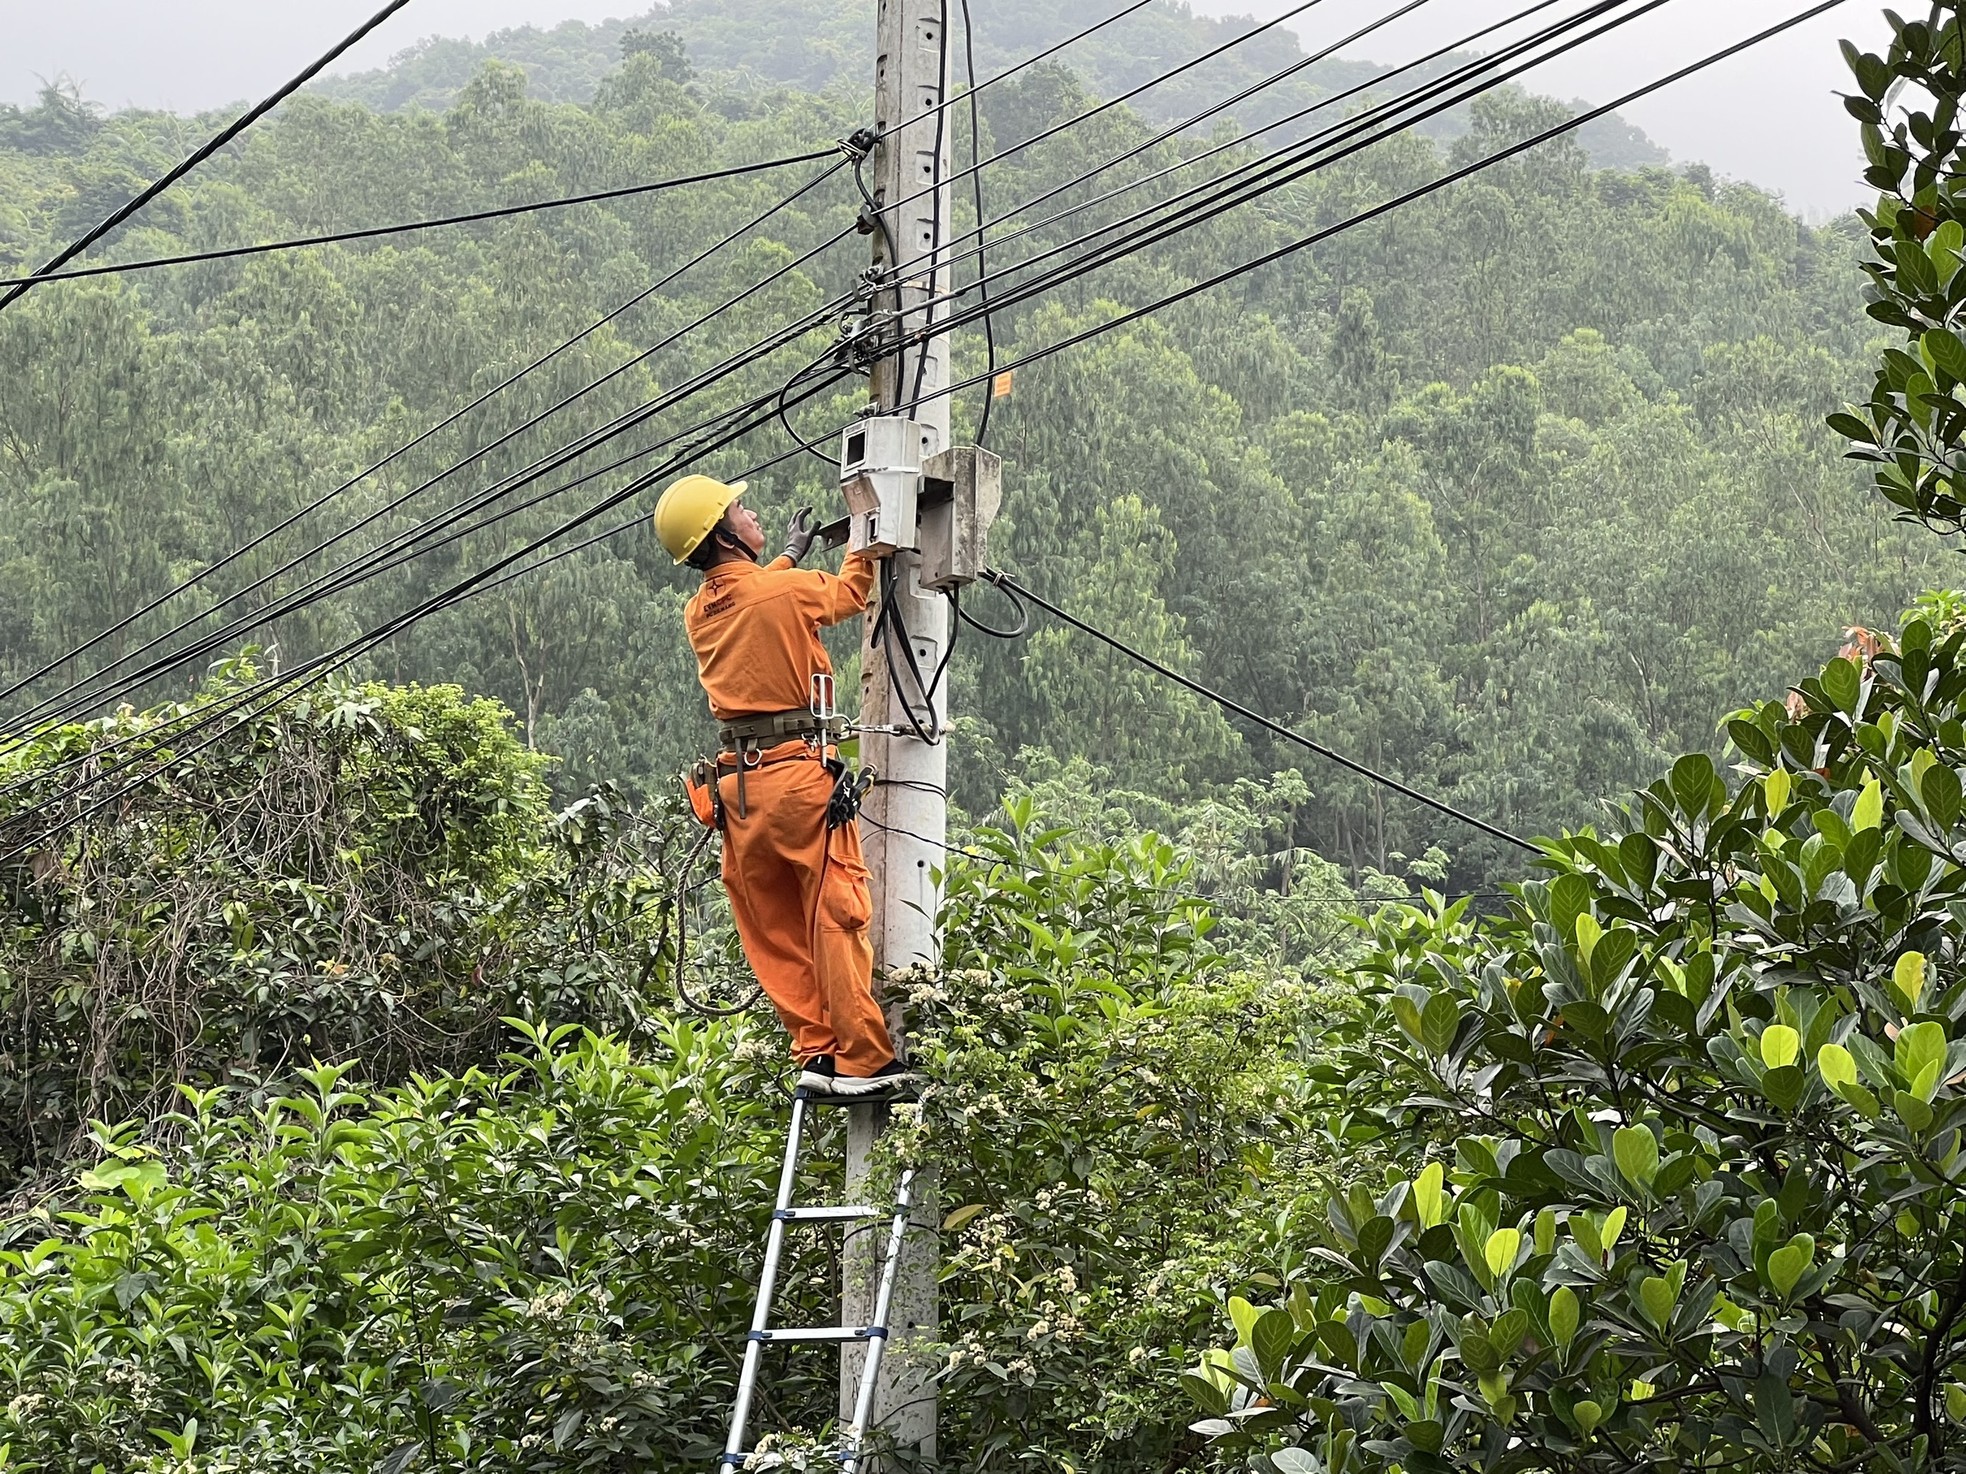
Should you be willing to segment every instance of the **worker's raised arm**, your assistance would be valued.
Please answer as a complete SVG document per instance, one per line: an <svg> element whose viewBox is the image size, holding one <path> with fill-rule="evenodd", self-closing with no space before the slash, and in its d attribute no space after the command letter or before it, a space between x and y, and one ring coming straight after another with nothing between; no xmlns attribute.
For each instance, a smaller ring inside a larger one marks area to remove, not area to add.
<svg viewBox="0 0 1966 1474"><path fill-rule="evenodd" d="M867 607L876 569L875 562L863 554L849 552L838 576L822 571L814 571L810 576L813 580L812 595L816 620L823 627L835 625L864 612Z"/></svg>

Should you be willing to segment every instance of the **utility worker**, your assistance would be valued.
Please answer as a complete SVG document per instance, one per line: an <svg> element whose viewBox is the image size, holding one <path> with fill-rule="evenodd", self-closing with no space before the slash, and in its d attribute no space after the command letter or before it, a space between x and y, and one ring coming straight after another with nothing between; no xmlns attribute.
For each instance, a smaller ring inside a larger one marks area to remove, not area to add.
<svg viewBox="0 0 1966 1474"><path fill-rule="evenodd" d="M839 575L797 569L816 536L811 507L794 517L783 556L760 565L765 538L759 519L741 500L747 487L693 474L667 488L653 515L658 538L676 562L701 570L704 583L685 608L685 625L712 714L722 726L714 782L724 839L722 873L746 957L787 1030L800 1067L799 1086L815 1093L843 1096L873 1095L908 1083L872 988L869 879L852 810L858 797L831 742L843 727L820 716L816 677L831 691L832 665L818 632L865 611L876 570L872 560L850 552Z"/></svg>

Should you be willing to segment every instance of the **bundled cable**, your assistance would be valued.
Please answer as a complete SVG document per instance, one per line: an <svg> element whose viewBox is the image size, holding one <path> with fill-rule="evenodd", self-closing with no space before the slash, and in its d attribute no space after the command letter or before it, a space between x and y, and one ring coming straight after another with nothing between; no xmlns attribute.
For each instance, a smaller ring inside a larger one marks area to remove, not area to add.
<svg viewBox="0 0 1966 1474"><path fill-rule="evenodd" d="M1513 158L1839 6L1843 0L1823 0L1820 4L1635 90L1324 229L1307 235L1019 358L1013 368L1065 350L1303 250L1338 233L1365 224ZM310 685L343 667L361 653L432 613L572 555L635 524L626 522L537 559L533 556L651 486L667 468L730 444L772 418L776 398L769 396L758 412L719 423L716 432L658 469L641 476L555 528L331 653L307 664L296 678ZM1513 844L1529 847L1527 841L1402 785L1398 791ZM81 817L115 801L114 793L53 824L37 827L35 835L0 860L13 859ZM261 688L274 703L299 687L284 677ZM1276 734L1351 766L1350 761L1283 728ZM1018 590L1034 602L1072 623L1071 617L1020 585ZM1246 708L1233 707L1236 713L1271 729L1277 725ZM183 754L173 754L135 782L147 781ZM793 449L760 464L754 471L801 453ZM1196 684L1197 693L1220 703L1228 700ZM975 378L937 391L938 395L974 385ZM229 716L249 702L227 703ZM1398 781L1355 767L1375 780ZM1187 678L1168 670L1168 677L1188 685ZM1051 281L1069 280L1073 273L1061 271ZM801 390L800 400L820 391ZM1088 633L1111 639L1087 626Z"/></svg>
<svg viewBox="0 0 1966 1474"><path fill-rule="evenodd" d="M811 178L797 190L715 242L584 329L521 368L416 437L87 640L1 689L0 701L14 695L47 674L122 633L176 597L201 584L377 474L670 285L683 274L746 235L832 177L844 164L844 159ZM359 522L311 548L250 585L129 652L14 720L13 725L48 719L61 701L85 690L84 685L126 665L221 609L228 601L251 596L271 580L398 507L408 499L469 466L540 422L542 414L476 451ZM602 376L544 412L551 414L630 369L632 362ZM90 692L89 701L102 701L130 689L126 682L117 692ZM671 334L637 362L682 336L682 332ZM828 245L844 239L849 232L841 231Z"/></svg>

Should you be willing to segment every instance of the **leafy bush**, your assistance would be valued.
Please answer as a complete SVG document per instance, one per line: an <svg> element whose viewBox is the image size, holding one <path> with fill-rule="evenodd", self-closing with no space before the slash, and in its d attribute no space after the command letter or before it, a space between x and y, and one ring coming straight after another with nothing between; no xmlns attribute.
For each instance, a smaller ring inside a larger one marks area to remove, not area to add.
<svg viewBox="0 0 1966 1474"><path fill-rule="evenodd" d="M32 1470L120 1469L226 1471L570 1470L680 1467L711 1452L751 1304L750 1272L775 1166L774 1118L739 1027L668 1028L658 1058L635 1062L620 1043L524 1025L527 1047L500 1066L368 1093L347 1088L342 1067L311 1069L299 1093L247 1111L227 1091L192 1092L168 1142L150 1145L128 1131L98 1131L103 1160L80 1176L78 1200L58 1215L39 1209L6 1225L0 1270L0 1468ZM779 1376L774 1392L803 1405L832 1390L829 1366ZM793 1301L823 1299L826 1287L811 1276L792 1284Z"/></svg>
<svg viewBox="0 0 1966 1474"><path fill-rule="evenodd" d="M243 1089L196 1090L156 1131L96 1129L93 1163L65 1195L0 1226L1 1468L348 1471L685 1468L720 1445L783 1140L782 1036L748 1019L706 1028L671 1022L626 1045L585 1033L522 1024L523 1046L497 1067L359 1091L340 1065L307 1070L303 1089L266 1101ZM1274 1257L1275 1226L1331 1156L1301 1068L1327 1000L1305 983L1276 987L1233 971L1209 943L1214 923L1166 841L1088 844L1042 823L1028 802L974 838L980 855L949 876L949 972L913 983L918 1051L935 1080L903 1145L933 1144L945 1209L942 1468L1150 1472L1184 1465L1198 1443L1173 1417L1180 1372L1214 1325L1221 1283L1243 1283ZM796 1348L773 1360L757 1429L793 1448L825 1438L836 1401L834 1358ZM778 1310L785 1322L834 1319L835 1246L792 1258ZM840 1191L842 1141L824 1115L803 1189L819 1201Z"/></svg>
<svg viewBox="0 0 1966 1474"><path fill-rule="evenodd" d="M313 693L188 741L212 745L96 813L62 786L79 764L129 764L157 714L129 714L48 731L0 760L0 853L34 846L0 875L0 1182L63 1158L90 1119L117 1120L167 1107L174 1083L272 1080L311 1059L361 1058L366 1077L380 1082L489 1062L499 1047L502 1013L624 1024L636 1016L637 959L648 956L656 864L604 795L555 816L540 777L542 760L517 742L503 707L450 688L363 686ZM252 675L249 663L225 669L207 696L221 696ZM46 840L51 821L71 825Z"/></svg>
<svg viewBox="0 0 1966 1474"><path fill-rule="evenodd" d="M1966 829L1962 824L1966 632L1938 637L1922 619L1870 661L1834 660L1787 705L1767 701L1727 724L1747 777L1734 793L1705 756L1688 757L1637 798L1612 834L1583 833L1550 846L1549 877L1524 884L1509 917L1475 924L1459 907L1382 917L1375 929L1376 1028L1355 1044L1357 1071L1386 1070L1398 1098L1380 1114L1397 1161L1380 1190L1339 1193L1276 1307L1236 1306L1237 1346L1211 1354L1189 1382L1221 1447L1282 1471L1766 1468L1920 1470L1966 1469L1966 1238L1961 1231L1962 1131L1966 1131Z"/></svg>
<svg viewBox="0 0 1966 1474"><path fill-rule="evenodd" d="M1312 1028L1330 1002L1316 986L1241 973L1212 944L1213 910L1188 894L1190 867L1168 841L1149 835L1123 843L1087 843L1045 824L1027 798L970 838L989 863L961 863L948 880L946 973L913 988L915 1054L936 1083L924 1095L913 1153L939 1167L944 1208L942 1443L955 1468L1127 1471L1181 1468L1196 1448L1168 1411L1179 1404L1178 1376L1219 1313L1219 1283L1243 1283L1273 1258L1275 1225L1332 1157L1321 1126L1305 1119Z"/></svg>

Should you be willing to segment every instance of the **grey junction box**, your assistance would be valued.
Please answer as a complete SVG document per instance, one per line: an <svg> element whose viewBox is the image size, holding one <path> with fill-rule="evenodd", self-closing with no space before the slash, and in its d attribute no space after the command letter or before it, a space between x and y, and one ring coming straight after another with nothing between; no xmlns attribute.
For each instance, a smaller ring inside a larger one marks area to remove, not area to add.
<svg viewBox="0 0 1966 1474"><path fill-rule="evenodd" d="M920 497L920 586L942 592L964 587L977 580L988 563L988 534L998 514L1002 497L1002 461L998 455L976 446L959 446L930 457L923 465L923 485Z"/></svg>

